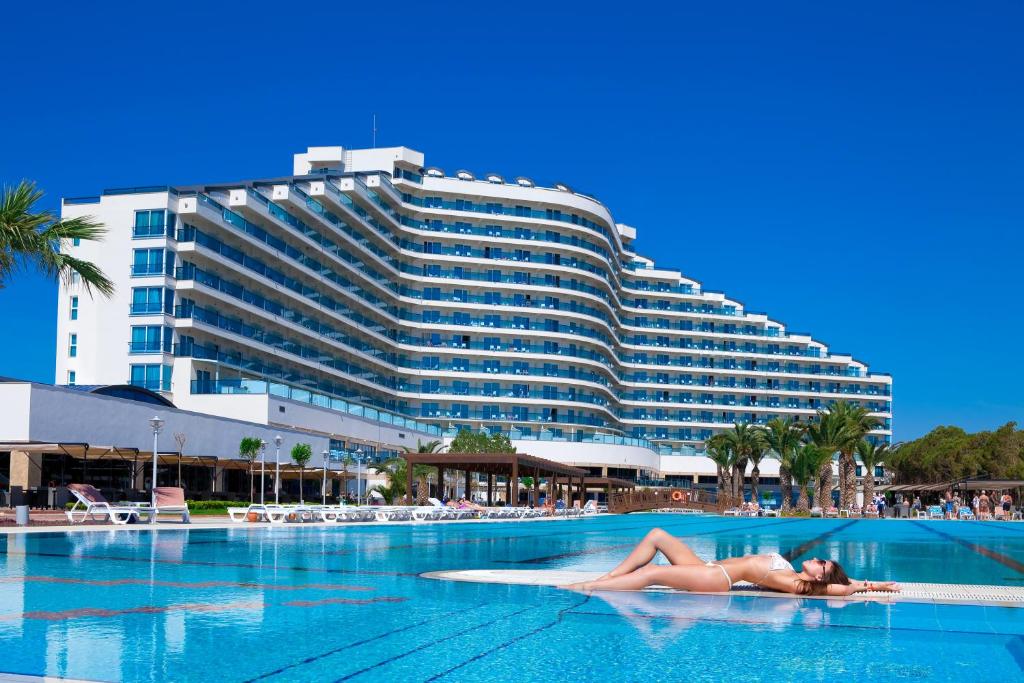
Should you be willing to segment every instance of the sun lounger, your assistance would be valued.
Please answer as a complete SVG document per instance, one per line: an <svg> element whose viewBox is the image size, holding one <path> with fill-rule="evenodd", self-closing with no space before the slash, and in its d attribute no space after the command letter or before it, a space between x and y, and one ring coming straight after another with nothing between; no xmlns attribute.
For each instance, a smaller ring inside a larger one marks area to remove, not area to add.
<svg viewBox="0 0 1024 683"><path fill-rule="evenodd" d="M722 515L729 516L738 516L741 511L737 508L729 508L724 511Z"/></svg>
<svg viewBox="0 0 1024 683"><path fill-rule="evenodd" d="M975 520L976 518L972 511L969 507L960 507L958 514L958 519L963 520Z"/></svg>
<svg viewBox="0 0 1024 683"><path fill-rule="evenodd" d="M180 515L183 523L190 523L190 516L185 497L184 489L179 487L158 487L155 489L156 497L156 515L165 514Z"/></svg>
<svg viewBox="0 0 1024 683"><path fill-rule="evenodd" d="M824 515L826 517L835 518L839 518L839 513L838 509L834 506L830 506L825 510Z"/></svg>
<svg viewBox="0 0 1024 683"><path fill-rule="evenodd" d="M76 499L74 506L65 512L70 523L79 523L84 522L86 518L96 519L104 517L108 518L110 522L120 525L127 524L131 521L139 521L142 517L146 517L148 522L152 522L154 517L154 508L146 505L111 505L95 487L87 484L70 484L67 488ZM80 505L85 507L81 510L78 509Z"/></svg>
<svg viewBox="0 0 1024 683"><path fill-rule="evenodd" d="M942 507L938 505L932 505L927 508L927 519L943 519L944 515Z"/></svg>
<svg viewBox="0 0 1024 683"><path fill-rule="evenodd" d="M598 510L596 501L592 500L588 500L582 509L581 513L584 515L597 514Z"/></svg>
<svg viewBox="0 0 1024 683"><path fill-rule="evenodd" d="M823 517L823 511L821 507L814 506L810 510L810 517Z"/></svg>

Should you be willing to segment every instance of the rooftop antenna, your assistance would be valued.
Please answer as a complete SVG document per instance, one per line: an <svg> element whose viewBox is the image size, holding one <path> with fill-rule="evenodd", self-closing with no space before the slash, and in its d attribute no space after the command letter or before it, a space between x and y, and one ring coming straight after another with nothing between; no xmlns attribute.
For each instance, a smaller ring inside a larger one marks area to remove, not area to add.
<svg viewBox="0 0 1024 683"><path fill-rule="evenodd" d="M372 116L372 147L375 148L376 146L377 124L376 126L376 116L375 112Z"/></svg>

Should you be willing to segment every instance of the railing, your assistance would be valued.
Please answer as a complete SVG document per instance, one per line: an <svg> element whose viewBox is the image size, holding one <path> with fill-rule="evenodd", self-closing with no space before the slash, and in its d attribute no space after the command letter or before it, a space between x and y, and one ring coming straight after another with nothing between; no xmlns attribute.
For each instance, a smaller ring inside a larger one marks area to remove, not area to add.
<svg viewBox="0 0 1024 683"><path fill-rule="evenodd" d="M610 513L626 513L642 511L665 509L692 509L713 512L717 512L723 509L719 504L716 494L700 489L686 489L679 488L671 490L646 490L623 493L615 493L610 497L608 507Z"/></svg>
<svg viewBox="0 0 1024 683"><path fill-rule="evenodd" d="M392 413L309 390L302 389L285 384L260 380L192 380L190 391L194 394L268 394L333 410L394 426L422 432L434 436L441 436L441 431L439 427L414 420Z"/></svg>

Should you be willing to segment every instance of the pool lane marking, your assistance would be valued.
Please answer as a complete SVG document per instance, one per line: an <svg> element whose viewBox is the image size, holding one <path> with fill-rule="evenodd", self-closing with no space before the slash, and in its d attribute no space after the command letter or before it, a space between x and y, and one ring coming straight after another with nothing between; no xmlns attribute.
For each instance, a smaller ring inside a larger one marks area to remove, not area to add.
<svg viewBox="0 0 1024 683"><path fill-rule="evenodd" d="M339 678L335 679L335 683L340 683L370 672L378 668L392 663L426 649L474 631L518 616L528 611L538 609L538 607L530 606L515 611L442 637L419 645L409 650L387 658L358 670L349 673Z"/></svg>
<svg viewBox="0 0 1024 683"><path fill-rule="evenodd" d="M0 583L21 583L25 582L98 586L102 587L132 585L167 587L176 588L218 588L222 587L267 590L290 591L310 589L323 590L358 591L374 591L375 587L338 584L325 584L317 583L292 585L226 581L208 581L192 582L126 578L105 580L50 576L0 577Z"/></svg>
<svg viewBox="0 0 1024 683"><path fill-rule="evenodd" d="M3 615L0 619L5 620L26 619L56 621L90 617L113 617L136 614L154 614L179 611L194 612L216 612L236 610L250 610L261 609L265 606L263 602L249 601L218 604L194 603L175 604L162 606L154 605L146 605L137 607L118 609L92 608L88 607L57 611L31 611L18 614Z"/></svg>
<svg viewBox="0 0 1024 683"><path fill-rule="evenodd" d="M593 597L587 594L578 603L560 609L553 620L549 623L534 629L502 643L490 649L480 653L452 667L425 679L424 683L429 683L454 672L472 663L524 640L549 629L561 623L564 619L564 615L583 606Z"/></svg>
<svg viewBox="0 0 1024 683"><path fill-rule="evenodd" d="M781 555L788 561L792 561L793 559L802 555L812 548L822 543L833 535L842 531L857 523L861 520L852 520L840 526L835 527L804 543L795 547Z"/></svg>
<svg viewBox="0 0 1024 683"><path fill-rule="evenodd" d="M554 560L593 554L599 554L614 550L627 548L636 546L636 542L613 545L545 556L522 560L496 560L496 562L507 564L542 564ZM776 526L804 520L796 519L790 519L739 526L725 527L720 527L716 529L688 534L680 538L687 538L715 534L725 531L744 530L769 526Z"/></svg>
<svg viewBox="0 0 1024 683"><path fill-rule="evenodd" d="M91 560L169 564L177 566L204 566L220 568L242 568L281 571L289 571L318 573L333 573L378 576L395 576L418 577L420 573L412 572L393 572L366 570L359 570L336 568L319 568L292 566L281 566L239 563L222 563L203 561L172 560L155 558L109 556L46 552L9 552L5 553L10 556L36 556Z"/></svg>
<svg viewBox="0 0 1024 683"><path fill-rule="evenodd" d="M328 598L317 600L295 600L283 602L278 605L265 603L260 601L241 601L229 603L182 603L166 605L147 605L118 609L87 607L55 611L32 611L0 615L0 621L6 621L26 619L31 620L62 621L83 618L109 618L139 614L156 614L181 611L191 613L217 612L235 610L260 610L270 607L280 606L306 608L330 605L364 605L384 603L398 603L408 601L408 597L384 596L369 598Z"/></svg>
<svg viewBox="0 0 1024 683"><path fill-rule="evenodd" d="M293 669L310 664L343 651L347 649L367 644L438 621L435 616L412 624L405 625L377 635L337 647L317 655L310 656L299 661L279 668L244 681L244 683L253 683L273 676L277 676ZM469 610L469 612L492 606L488 603L482 603Z"/></svg>
<svg viewBox="0 0 1024 683"><path fill-rule="evenodd" d="M980 555L993 560L1018 572L1024 575L1024 563L1023 563L997 551L991 549L987 547L947 533L934 528L930 525L925 524L921 522L915 521L913 523L922 528L926 529L932 533L965 547Z"/></svg>

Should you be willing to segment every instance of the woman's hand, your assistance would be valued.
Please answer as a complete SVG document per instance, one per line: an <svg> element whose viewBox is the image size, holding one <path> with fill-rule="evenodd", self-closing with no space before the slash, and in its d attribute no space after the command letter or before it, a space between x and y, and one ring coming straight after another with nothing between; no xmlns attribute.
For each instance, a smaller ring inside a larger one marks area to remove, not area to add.
<svg viewBox="0 0 1024 683"><path fill-rule="evenodd" d="M863 591L890 592L898 592L901 590L899 585L895 582L891 581L876 582L868 581L863 581L863 587L858 588L858 590Z"/></svg>

